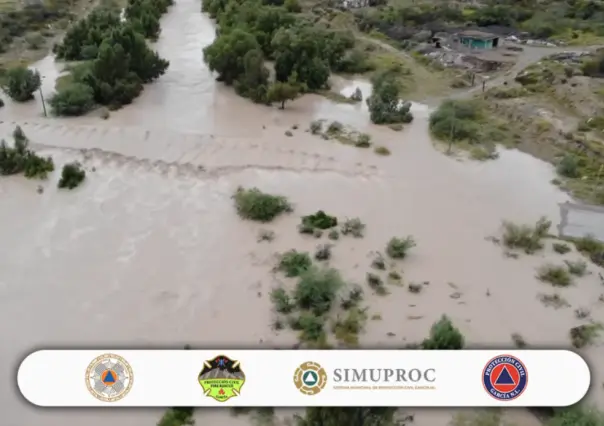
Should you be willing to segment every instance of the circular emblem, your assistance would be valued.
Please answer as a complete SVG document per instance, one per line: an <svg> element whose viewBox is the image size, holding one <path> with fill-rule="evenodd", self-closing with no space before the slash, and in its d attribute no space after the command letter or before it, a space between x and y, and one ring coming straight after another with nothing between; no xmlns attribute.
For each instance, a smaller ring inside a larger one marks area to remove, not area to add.
<svg viewBox="0 0 604 426"><path fill-rule="evenodd" d="M92 361L87 368L85 380L87 388L92 395L99 400L106 402L115 402L125 397L131 389L133 384L133 372L131 367L125 359L115 354L103 354Z"/></svg>
<svg viewBox="0 0 604 426"><path fill-rule="evenodd" d="M327 380L327 373L318 363L308 361L304 363L297 368L294 375L294 383L297 389L299 389L303 394L310 395L314 395L320 392L325 387Z"/></svg>
<svg viewBox="0 0 604 426"><path fill-rule="evenodd" d="M508 401L518 398L526 389L528 382L528 373L526 368L520 360L510 355L500 355L490 360L483 370L483 384L486 391L494 398L501 401Z"/></svg>

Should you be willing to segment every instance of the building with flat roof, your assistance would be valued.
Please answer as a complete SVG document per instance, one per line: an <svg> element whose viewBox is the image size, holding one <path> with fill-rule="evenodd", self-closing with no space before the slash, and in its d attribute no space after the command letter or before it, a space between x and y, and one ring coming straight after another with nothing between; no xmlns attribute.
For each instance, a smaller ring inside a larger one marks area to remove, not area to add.
<svg viewBox="0 0 604 426"><path fill-rule="evenodd" d="M499 43L499 36L490 33L479 31L472 30L469 30L461 32L457 35L460 44L469 48L474 49L490 49L498 47Z"/></svg>

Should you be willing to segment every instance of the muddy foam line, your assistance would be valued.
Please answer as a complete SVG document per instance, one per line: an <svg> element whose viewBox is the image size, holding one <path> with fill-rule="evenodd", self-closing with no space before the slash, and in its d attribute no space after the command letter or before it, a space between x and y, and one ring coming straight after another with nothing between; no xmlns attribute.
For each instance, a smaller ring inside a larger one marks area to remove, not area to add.
<svg viewBox="0 0 604 426"><path fill-rule="evenodd" d="M31 141L32 148L46 150L59 150L82 156L82 160L97 165L126 166L165 174L171 172L179 176L193 176L201 178L217 177L250 169L275 171L324 172L336 173L344 176L369 178L381 175L376 165L359 159L353 148L318 142L320 146L313 147L317 142L299 130L300 136L291 139L308 138L304 145L309 149L300 149L298 144L282 142L286 137L281 137L279 142L270 142L276 138L266 137L249 139L223 138L203 134L181 133L167 130L121 127L53 124L24 122L0 122L0 134L9 136L18 124ZM339 151L353 151L343 157Z"/></svg>

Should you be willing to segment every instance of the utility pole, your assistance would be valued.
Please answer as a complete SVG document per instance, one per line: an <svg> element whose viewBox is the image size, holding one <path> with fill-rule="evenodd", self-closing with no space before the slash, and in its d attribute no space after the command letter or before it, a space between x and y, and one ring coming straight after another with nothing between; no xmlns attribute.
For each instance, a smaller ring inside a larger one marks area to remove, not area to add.
<svg viewBox="0 0 604 426"><path fill-rule="evenodd" d="M449 142L447 152L448 155L450 155L452 150L452 146L454 134L455 127L456 113L455 105L453 105L451 116L451 125L450 129Z"/></svg>
<svg viewBox="0 0 604 426"><path fill-rule="evenodd" d="M39 91L40 96L42 103L43 108L44 116L47 117L47 112L46 108L45 101L42 89L42 84L40 84ZM41 80L44 80L45 77L41 77Z"/></svg>
<svg viewBox="0 0 604 426"><path fill-rule="evenodd" d="M47 112L45 104L45 100L43 94L42 89L40 86L39 91L43 107L44 116L47 117Z"/></svg>

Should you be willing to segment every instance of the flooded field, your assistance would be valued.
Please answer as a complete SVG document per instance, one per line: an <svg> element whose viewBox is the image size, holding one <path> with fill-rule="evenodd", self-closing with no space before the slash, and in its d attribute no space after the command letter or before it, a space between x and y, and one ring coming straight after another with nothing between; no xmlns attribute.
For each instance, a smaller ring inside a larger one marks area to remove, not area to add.
<svg viewBox="0 0 604 426"><path fill-rule="evenodd" d="M456 161L435 150L428 135L428 107L413 105L415 120L400 133L370 125L364 105L338 105L314 95L292 102L284 111L253 105L215 82L203 63L201 51L215 36L211 21L200 13L198 0L178 0L162 21L162 35L155 48L171 62L168 72L131 105L113 113L106 122L94 116L75 119L44 119L40 103L15 106L9 103L0 112L0 136L8 136L19 123L35 148L54 158L57 165L76 159L84 163L89 179L73 193L56 191L56 172L37 194L38 182L12 177L0 179L0 272L0 339L6 343L0 357L0 401L5 407L5 426L63 426L66 421L88 425L145 426L155 424L162 410L36 410L20 399L15 386L15 368L23 356L35 348L77 346L234 346L261 347L291 346L296 336L271 331L272 312L268 294L279 281L271 272L276 253L293 248L312 250L318 241L298 235L299 216L321 209L341 217L359 217L368 225L365 239L343 240L336 244L332 263L351 281L362 282L369 266L368 254L382 249L390 237L412 234L419 244L405 265L405 281L431 282L420 296L395 287L388 297L370 296L368 303L384 320L369 322L362 344L396 347L425 338L432 323L446 312L474 346L512 346L511 333L519 333L534 346L569 347L568 328L579 324L572 310L547 308L538 299L538 293L552 291L535 278L535 269L548 261L562 261L549 247L543 254L510 259L484 237L497 234L503 219L531 223L544 214L558 224L560 203L570 199L549 182L553 177L551 166L517 151L503 151L498 161L484 163ZM265 191L286 195L295 204L295 213L266 227L277 233L273 243L257 243L260 226L239 220L230 199L237 185L256 186ZM390 157L324 140L304 131L312 120L320 118L337 120L371 134L376 145L385 145L393 153ZM594 321L604 321L604 304L597 302L602 289L595 266L589 264L590 273L562 292L573 308L588 308ZM592 368L594 388L589 397L603 402L604 352L600 345L584 352ZM200 424L232 425L245 424L244 419L230 417L225 411L197 410ZM416 414L416 425L446 425L451 413L441 410L424 410ZM49 96L60 69L48 58L36 65L46 78L43 89ZM358 86L367 91L362 82L336 81L346 95ZM452 282L462 297L452 299ZM283 133L298 124L290 138ZM574 251L564 258L579 259Z"/></svg>

